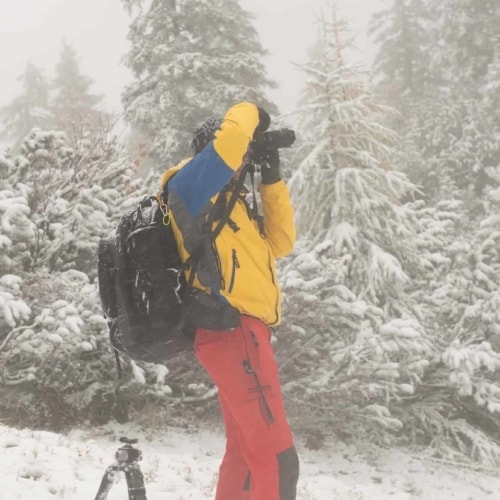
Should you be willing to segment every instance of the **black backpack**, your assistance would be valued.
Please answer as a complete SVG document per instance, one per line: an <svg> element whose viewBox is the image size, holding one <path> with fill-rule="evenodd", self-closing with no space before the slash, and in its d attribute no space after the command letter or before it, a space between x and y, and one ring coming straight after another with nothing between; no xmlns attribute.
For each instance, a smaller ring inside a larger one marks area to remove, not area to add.
<svg viewBox="0 0 500 500"><path fill-rule="evenodd" d="M98 285L102 308L108 324L111 343L116 353L122 353L132 360L161 363L192 347L192 339L185 334L183 299L187 288L183 267L172 230L166 205L157 197L151 196L142 200L136 209L122 217L117 226L108 237L101 238L98 250Z"/></svg>
<svg viewBox="0 0 500 500"><path fill-rule="evenodd" d="M117 226L108 237L101 238L98 249L98 284L102 308L107 321L111 343L115 351L120 372L119 352L133 360L157 363L163 363L183 352L192 348L195 330L198 326L215 330L229 330L239 325L239 312L228 303L192 287L198 262L201 257L202 247L193 253L184 265L181 260L170 221L169 209L164 201L168 195L166 188L162 196L150 196L142 200L136 209L122 217ZM214 241L227 222L242 189L248 167L245 167L239 179L234 185L228 202L223 189L206 222L206 237ZM190 268L189 283L185 279L184 272Z"/></svg>

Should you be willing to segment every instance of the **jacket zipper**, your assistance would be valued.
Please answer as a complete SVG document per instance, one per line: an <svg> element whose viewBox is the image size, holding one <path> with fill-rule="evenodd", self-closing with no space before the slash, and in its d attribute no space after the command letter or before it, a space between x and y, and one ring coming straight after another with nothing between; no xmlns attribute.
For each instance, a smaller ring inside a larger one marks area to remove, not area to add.
<svg viewBox="0 0 500 500"><path fill-rule="evenodd" d="M233 249L232 252L232 268L230 278L230 282L228 290L228 293L231 293L234 287L235 282L236 270L240 268L240 264L237 257L237 253L235 249Z"/></svg>
<svg viewBox="0 0 500 500"><path fill-rule="evenodd" d="M223 289L225 288L224 279L222 272L222 267L219 253L217 247L216 242L212 240L211 247L212 245L213 254L215 258L216 267L221 281L220 288Z"/></svg>

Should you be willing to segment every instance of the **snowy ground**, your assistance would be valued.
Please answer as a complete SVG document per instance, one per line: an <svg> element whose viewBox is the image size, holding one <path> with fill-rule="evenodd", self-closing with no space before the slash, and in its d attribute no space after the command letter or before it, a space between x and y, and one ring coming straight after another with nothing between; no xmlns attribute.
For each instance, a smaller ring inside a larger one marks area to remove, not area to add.
<svg viewBox="0 0 500 500"><path fill-rule="evenodd" d="M74 431L68 435L17 429L0 426L0 500L50 500L58 499L93 500L106 467L112 463L115 451L120 445L117 438L123 435L139 437L139 447L143 452L141 467L146 479L148 500L176 500L213 498L217 467L223 450L223 436L217 431L188 431L168 428L153 441L150 434L130 426L110 425L99 429ZM298 500L324 500L347 499L362 500L389 499L393 500L414 499L439 500L454 499L475 500L500 498L500 476L426 461L398 451L383 451L371 447L361 452L341 443L331 442L321 451L315 452L303 448L298 440L298 447L301 460L301 472ZM108 500L127 500L125 478L121 477L108 494Z"/></svg>

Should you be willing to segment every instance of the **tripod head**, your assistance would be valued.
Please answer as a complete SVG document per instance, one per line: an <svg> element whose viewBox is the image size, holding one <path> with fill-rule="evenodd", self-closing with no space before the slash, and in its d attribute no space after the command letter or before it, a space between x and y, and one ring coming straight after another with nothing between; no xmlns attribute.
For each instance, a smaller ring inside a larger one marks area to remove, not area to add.
<svg viewBox="0 0 500 500"><path fill-rule="evenodd" d="M119 440L120 442L130 444L130 445L138 443L138 439L136 438L131 438L123 437L123 436L119 438Z"/></svg>
<svg viewBox="0 0 500 500"><path fill-rule="evenodd" d="M134 438L120 437L119 441L125 444L116 451L115 457L120 467L131 464L140 460L142 460L142 452L136 448L131 445L138 443L138 439Z"/></svg>

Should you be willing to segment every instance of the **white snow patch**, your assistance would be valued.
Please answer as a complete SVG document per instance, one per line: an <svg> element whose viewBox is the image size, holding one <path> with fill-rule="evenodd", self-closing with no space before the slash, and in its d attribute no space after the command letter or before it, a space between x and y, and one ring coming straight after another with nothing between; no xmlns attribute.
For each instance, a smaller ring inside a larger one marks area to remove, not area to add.
<svg viewBox="0 0 500 500"><path fill-rule="evenodd" d="M214 498L218 467L224 450L224 436L221 428L213 430L185 430L168 427L155 431L132 425L110 424L102 427L75 430L66 435L38 431L14 429L0 425L0 498L12 500L52 500L56 499L77 500L94 498L106 468L113 463L116 450L123 445L117 441L120 436L136 437L140 440L136 446L144 453L140 466L145 478L147 500L197 500ZM296 444L301 463L297 500L410 500L420 498L428 500L467 500L494 499L500 488L500 478L492 471L477 471L423 458L403 451L381 449L368 445L356 448L336 440L332 437L328 438L323 449L316 451L307 450L299 437ZM127 498L125 479L122 473L108 494L108 500L122 500Z"/></svg>

